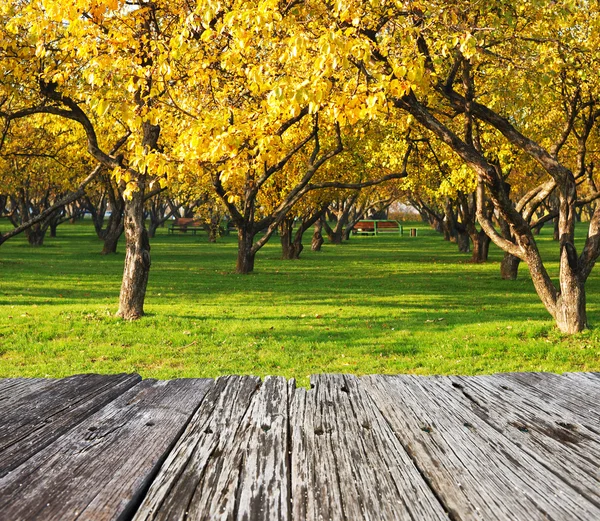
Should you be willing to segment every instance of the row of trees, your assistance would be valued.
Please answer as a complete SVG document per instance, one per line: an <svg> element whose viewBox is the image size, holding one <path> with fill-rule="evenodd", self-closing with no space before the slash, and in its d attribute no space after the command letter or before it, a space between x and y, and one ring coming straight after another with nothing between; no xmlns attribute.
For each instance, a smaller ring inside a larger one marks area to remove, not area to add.
<svg viewBox="0 0 600 521"><path fill-rule="evenodd" d="M49 231L51 237L56 237L58 225L67 222L73 222L89 217L92 222L97 236L102 242L101 255L116 253L118 243L124 232L124 201L116 183L110 175L104 173L98 175L95 181L85 187L81 196L66 205L63 201L72 199L69 186L61 191L42 175L38 187L32 181L31 176L17 176L20 185L15 189L3 184L4 194L0 194L0 217L7 218L14 228L2 236L6 240L20 230L25 234L31 246L41 246ZM349 190L323 190L318 192L318 198L305 198L291 209L280 223L277 231L281 242L283 259L298 259L302 251L304 234L313 226L318 235L325 234L333 245L349 239L351 229L360 219L379 215L386 218L389 207L397 200L397 190L388 183L368 188ZM192 218L203 223L209 242L216 242L219 237L236 229L224 204L210 193L192 196L188 193L173 193L173 189L166 189L152 195L145 200L144 215L149 239L153 239L158 228L164 226L168 221L179 217ZM263 215L265 208L258 207L259 214ZM10 170L6 170L7 178L14 173ZM320 250L321 241L313 250Z"/></svg>
<svg viewBox="0 0 600 521"><path fill-rule="evenodd" d="M599 5L571 0L548 3L494 1L467 6L458 1L276 1L76 0L66 4L55 0L6 1L0 8L0 115L3 117L2 158L11 163L16 177L34 175L37 165L47 165L48 156L65 156L62 169L56 165L39 167L45 183L55 171L60 202L70 204L85 192L85 187L103 176L106 195L123 205L126 255L119 314L130 319L140 317L150 267L149 237L144 225L144 209L165 189L221 201L238 229L238 273L252 272L256 253L278 228L291 257L300 244L292 238L291 223L295 217L307 230L328 207L344 220L352 220L348 196L335 208L331 191L355 191L390 181L396 186L383 192L382 200L400 189L432 222L464 249L472 244L474 261L486 259L490 239L506 252L507 276L522 261L528 265L538 295L561 330L570 334L586 328L585 285L600 252L600 207L591 205L598 196L594 167L597 156ZM560 273L556 284L549 275L535 243L535 230L549 219L556 219L560 247ZM576 251L575 216L583 207L591 211L589 232L582 250ZM42 148L37 163L27 140L33 138ZM27 167L19 166L18 149L28 152ZM155 210L156 223L166 215Z"/></svg>

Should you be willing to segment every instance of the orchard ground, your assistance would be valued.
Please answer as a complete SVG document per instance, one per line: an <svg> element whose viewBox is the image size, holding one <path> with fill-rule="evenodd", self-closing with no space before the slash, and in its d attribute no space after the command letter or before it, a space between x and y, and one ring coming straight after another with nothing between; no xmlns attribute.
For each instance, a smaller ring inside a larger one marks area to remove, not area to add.
<svg viewBox="0 0 600 521"><path fill-rule="evenodd" d="M283 375L306 386L310 373L335 372L356 373L475 374L514 371L600 371L600 274L597 269L587 283L589 331L569 337L560 334L536 295L525 265L521 267L518 281L503 281L499 274L500 251L492 246L489 263L478 265L469 263L470 255L458 253L456 246L419 223L419 236L354 237L342 246L324 244L322 252L311 252L308 245L298 261L282 261L277 237L258 253L254 275L235 275L236 236L223 237L217 244L209 244L205 235L169 234L161 228L152 243L152 267L145 308L148 316L134 323L115 318L123 266L124 244L116 256L100 256L101 245L88 222L60 225L57 239L47 238L43 248L31 248L22 236L7 242L0 249L0 377L57 377L86 372L107 373L134 372L153 378L210 377L226 374ZM539 243L553 276L558 273L557 248L549 227L543 231ZM579 225L578 235L583 238L586 225Z"/></svg>

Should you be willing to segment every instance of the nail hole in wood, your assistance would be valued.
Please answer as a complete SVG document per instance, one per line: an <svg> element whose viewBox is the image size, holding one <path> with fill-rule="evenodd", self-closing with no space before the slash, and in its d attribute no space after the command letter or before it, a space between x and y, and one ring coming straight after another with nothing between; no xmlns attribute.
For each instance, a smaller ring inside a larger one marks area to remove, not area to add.
<svg viewBox="0 0 600 521"><path fill-rule="evenodd" d="M367 429L371 429L371 425L367 422L364 422L362 425L363 428L369 430Z"/></svg>
<svg viewBox="0 0 600 521"><path fill-rule="evenodd" d="M504 390L511 391L513 390L509 387L505 385L500 385L500 387Z"/></svg>
<svg viewBox="0 0 600 521"><path fill-rule="evenodd" d="M463 423L464 427L471 429L474 429L474 426L468 422Z"/></svg>
<svg viewBox="0 0 600 521"><path fill-rule="evenodd" d="M341 388L341 391L345 393L349 393L349 388L345 385L344 384Z"/></svg>
<svg viewBox="0 0 600 521"><path fill-rule="evenodd" d="M90 426L88 429L88 431L94 432L95 431L99 428L95 426Z"/></svg>
<svg viewBox="0 0 600 521"><path fill-rule="evenodd" d="M431 433L433 429L429 426L424 426L420 428L422 429L421 430L427 433Z"/></svg>
<svg viewBox="0 0 600 521"><path fill-rule="evenodd" d="M316 435L323 435L324 433L324 429L321 427L316 427L314 431Z"/></svg>
<svg viewBox="0 0 600 521"><path fill-rule="evenodd" d="M271 426L269 425L264 424L262 425L261 426L262 430L265 432L269 431L271 428Z"/></svg>
<svg viewBox="0 0 600 521"><path fill-rule="evenodd" d="M455 388L459 389L463 389L464 387L464 386L458 383L454 382L452 382L452 386Z"/></svg>
<svg viewBox="0 0 600 521"><path fill-rule="evenodd" d="M152 421L149 421L144 425L149 426L153 426L156 424Z"/></svg>
<svg viewBox="0 0 600 521"><path fill-rule="evenodd" d="M212 429L208 428L204 431L206 435L207 434L211 434L213 433Z"/></svg>

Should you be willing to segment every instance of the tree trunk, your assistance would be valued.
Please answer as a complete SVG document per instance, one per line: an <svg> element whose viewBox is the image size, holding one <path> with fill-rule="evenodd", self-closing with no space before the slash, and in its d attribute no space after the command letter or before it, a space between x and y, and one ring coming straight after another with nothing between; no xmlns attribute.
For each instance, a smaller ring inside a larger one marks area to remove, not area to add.
<svg viewBox="0 0 600 521"><path fill-rule="evenodd" d="M482 230L472 235L471 238L473 245L472 257L471 262L476 263L482 263L487 261L488 259L490 241L491 241L487 234Z"/></svg>
<svg viewBox="0 0 600 521"><path fill-rule="evenodd" d="M441 229L445 241L454 242L456 242L456 238L455 234L454 234L450 223L446 220L441 222Z"/></svg>
<svg viewBox="0 0 600 521"><path fill-rule="evenodd" d="M148 230L148 237L150 238L154 238L156 234L156 231L159 226L160 222L154 219L150 219Z"/></svg>
<svg viewBox="0 0 600 521"><path fill-rule="evenodd" d="M280 224L279 228L281 247L282 245L282 259L289 260L297 258L295 254L295 250L293 242L293 230L294 218L285 218Z"/></svg>
<svg viewBox="0 0 600 521"><path fill-rule="evenodd" d="M574 276L567 282L561 276L561 293L557 300L555 320L561 332L568 334L572 334L580 332L587 328L586 302L585 285L578 280L578 277Z"/></svg>
<svg viewBox="0 0 600 521"><path fill-rule="evenodd" d="M347 212L343 212L342 214L337 216L337 221L334 228L331 228L326 220L323 220L323 226L325 230L329 240L330 244L341 244L343 240L344 236L344 226L346 225L348 217Z"/></svg>
<svg viewBox="0 0 600 521"><path fill-rule="evenodd" d="M470 238L467 232L460 230L456 230L456 240L458 247L459 252L468 253L470 250Z"/></svg>
<svg viewBox="0 0 600 521"><path fill-rule="evenodd" d="M296 235L292 244L292 259L299 259L300 257L301 252L303 251L304 247L302 243L302 238L303 234L296 234Z"/></svg>
<svg viewBox="0 0 600 521"><path fill-rule="evenodd" d="M344 241L348 241L350 239L352 228L351 226L345 226L347 227L343 230L342 235Z"/></svg>
<svg viewBox="0 0 600 521"><path fill-rule="evenodd" d="M560 234L559 229L559 219L558 217L554 219L554 223L553 240L555 241L559 241Z"/></svg>
<svg viewBox="0 0 600 521"><path fill-rule="evenodd" d="M502 279L507 280L516 280L518 275L518 270L521 260L517 257L505 251L503 258L501 262L501 266L500 270Z"/></svg>
<svg viewBox="0 0 600 521"><path fill-rule="evenodd" d="M322 234L322 228L323 226L322 219L319 219L314 226L314 230L311 245L311 251L321 251L321 247L324 241Z"/></svg>
<svg viewBox="0 0 600 521"><path fill-rule="evenodd" d="M99 236L103 241L103 248L101 252L102 255L113 254L117 252L117 246L120 238L124 231L123 216L120 210L118 211L114 211L109 218L107 224L106 229L100 231Z"/></svg>
<svg viewBox="0 0 600 521"><path fill-rule="evenodd" d="M45 236L47 228L37 224L25 231L26 236L28 240L29 245L36 247L42 246Z"/></svg>
<svg viewBox="0 0 600 521"><path fill-rule="evenodd" d="M444 234L444 240L449 240L444 233L444 229L443 222L439 219L435 217L432 217L428 222L428 223L436 232Z"/></svg>
<svg viewBox="0 0 600 521"><path fill-rule="evenodd" d="M335 229L331 229L331 233L328 233L328 238L331 244L341 244L343 240L343 228L340 226L336 225Z"/></svg>
<svg viewBox="0 0 600 521"><path fill-rule="evenodd" d="M50 237L52 238L56 238L57 236L57 228L59 223L57 222L51 222L50 225Z"/></svg>
<svg viewBox="0 0 600 521"><path fill-rule="evenodd" d="M126 239L126 252L123 279L121 289L119 310L117 315L127 320L135 320L144 315L144 301L151 263L149 238L144 225L144 191L140 189L132 194L131 200L125 201L125 222L124 226Z"/></svg>
<svg viewBox="0 0 600 521"><path fill-rule="evenodd" d="M119 240L124 231L124 226L122 222L115 226L111 226L107 228L103 234L103 248L101 252L102 255L114 254L117 253L117 248Z"/></svg>
<svg viewBox="0 0 600 521"><path fill-rule="evenodd" d="M238 223L238 254L236 266L236 273L241 274L248 274L254 271L255 252L253 252L253 233L247 230L247 228L245 224Z"/></svg>
<svg viewBox="0 0 600 521"><path fill-rule="evenodd" d="M208 239L209 243L216 243L218 238L220 234L220 214L217 219L212 215L208 224Z"/></svg>

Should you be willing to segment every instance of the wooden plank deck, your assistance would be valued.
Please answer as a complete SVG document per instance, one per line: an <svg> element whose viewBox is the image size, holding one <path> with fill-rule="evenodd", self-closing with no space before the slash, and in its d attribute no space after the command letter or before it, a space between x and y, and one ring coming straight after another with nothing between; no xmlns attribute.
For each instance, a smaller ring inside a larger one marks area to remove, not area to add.
<svg viewBox="0 0 600 521"><path fill-rule="evenodd" d="M600 373L514 373L473 377L451 377L318 375L311 378L311 389L303 389L280 377L225 376L218 379L143 380L137 375L80 375L58 380L17 378L0 380L0 521L59 520L358 520L600 520Z"/></svg>

